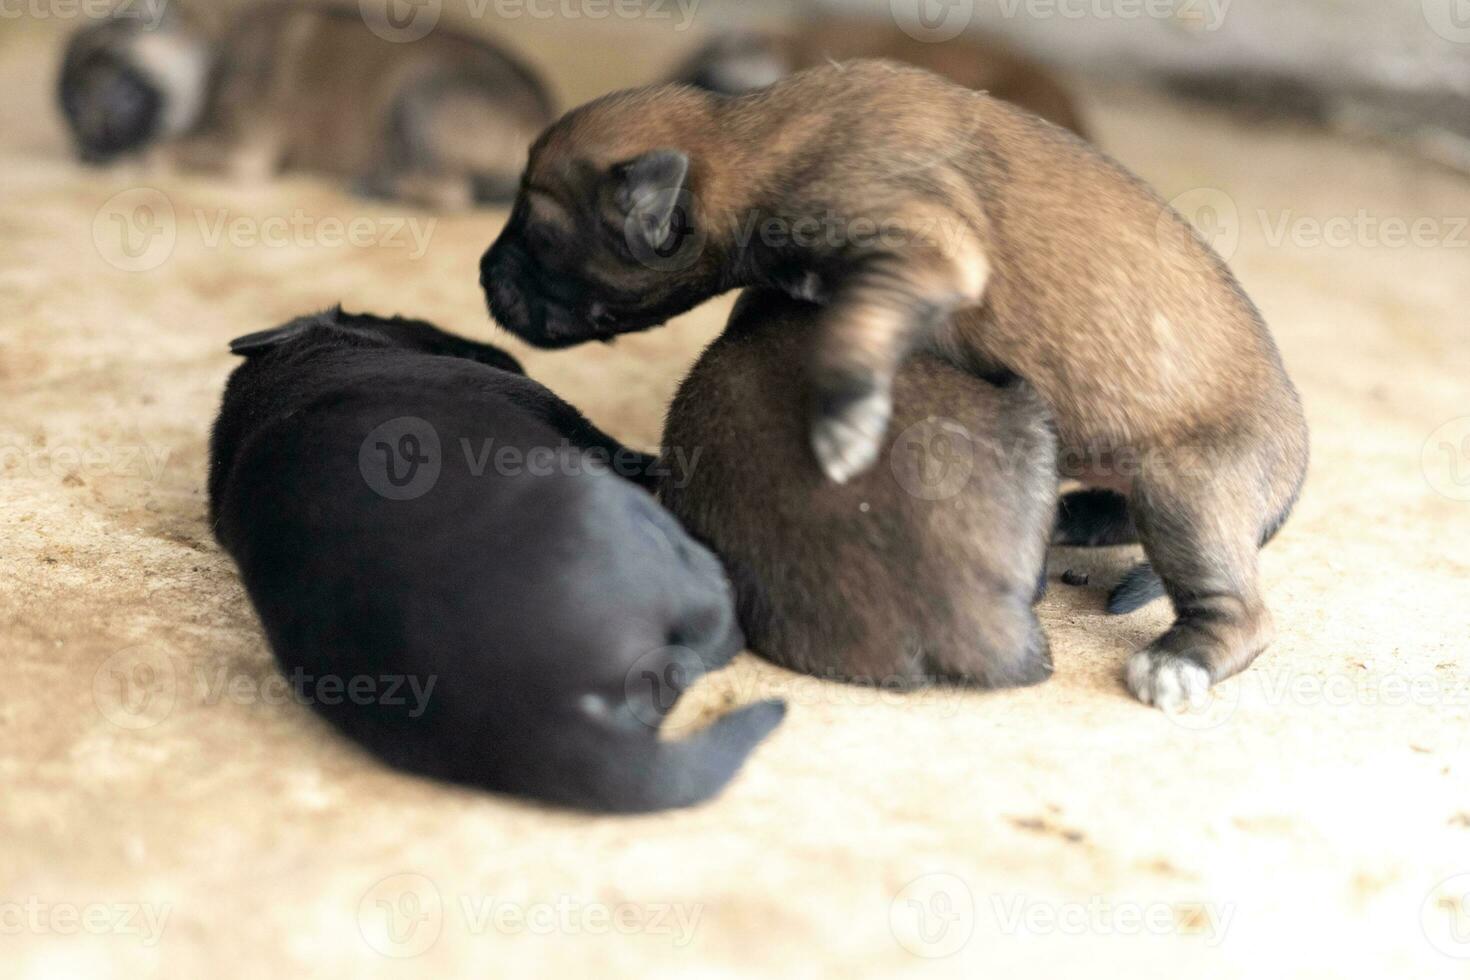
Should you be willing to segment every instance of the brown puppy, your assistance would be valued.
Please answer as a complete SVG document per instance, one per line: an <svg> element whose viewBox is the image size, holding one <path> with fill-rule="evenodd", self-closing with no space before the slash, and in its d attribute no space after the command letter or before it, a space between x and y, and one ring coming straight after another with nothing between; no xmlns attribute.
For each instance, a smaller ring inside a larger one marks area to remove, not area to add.
<svg viewBox="0 0 1470 980"><path fill-rule="evenodd" d="M288 169L346 177L360 192L447 207L512 197L529 144L553 114L544 85L523 63L488 42L440 29L412 42L394 42L373 29L356 8L265 3L224 19L203 7L193 14L170 7L159 23L122 15L82 28L70 39L60 78L60 99L82 159L101 164L126 154L150 151L165 164L261 179Z"/></svg>
<svg viewBox="0 0 1470 980"><path fill-rule="evenodd" d="M779 664L817 676L909 688L943 681L1002 687L1039 682L1052 674L1047 644L1032 608L1044 582L1046 548L1057 498L1056 442L1045 406L1024 381L995 387L924 353L909 359L894 379L895 416L877 466L842 486L826 480L811 460L801 419L803 367L819 337L822 308L758 288L742 295L725 333L708 348L682 384L671 406L664 435L665 459L696 459L678 478L664 478L659 497L687 528L720 556L736 587L739 616L749 647Z"/></svg>
<svg viewBox="0 0 1470 980"><path fill-rule="evenodd" d="M977 374L1012 372L1028 380L1049 402L1069 474L1120 495L1096 499L1063 529L1062 541L1125 537L1133 526L1176 609L1175 625L1129 662L1125 678L1140 699L1169 708L1202 701L1208 686L1245 668L1270 640L1273 630L1258 585L1257 550L1285 520L1305 474L1308 440L1301 406L1266 326L1229 271L1183 219L1136 178L1081 140L1001 102L920 71L882 62L856 62L801 73L751 95L730 99L676 85L612 95L568 114L537 141L512 219L481 264L492 311L501 323L534 344L562 346L654 326L722 291L755 283L826 300L821 340L808 364L811 445L828 477L843 483L875 462L889 422L893 378L911 351L925 347Z"/></svg>
<svg viewBox="0 0 1470 980"><path fill-rule="evenodd" d="M1000 41L969 33L941 42L923 41L878 18L818 16L788 31L738 31L717 35L677 68L669 80L727 95L741 95L773 83L797 71L856 58L888 59L929 70L958 84L1005 100L1084 137L1088 135L1071 93L1048 69Z"/></svg>

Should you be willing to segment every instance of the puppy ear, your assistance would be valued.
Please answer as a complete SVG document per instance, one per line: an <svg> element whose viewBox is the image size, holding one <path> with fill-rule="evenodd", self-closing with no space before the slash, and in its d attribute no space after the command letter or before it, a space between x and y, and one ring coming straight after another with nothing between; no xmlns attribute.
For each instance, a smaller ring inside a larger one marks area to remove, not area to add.
<svg viewBox="0 0 1470 980"><path fill-rule="evenodd" d="M247 357L263 353L285 344L299 336L309 327L309 323L298 320L284 326L249 334L236 338L230 342L230 351L234 354Z"/></svg>
<svg viewBox="0 0 1470 980"><path fill-rule="evenodd" d="M493 345L477 343L473 345L476 351L475 359L482 363L500 370L524 376L525 372L523 367L517 359L510 354Z"/></svg>
<svg viewBox="0 0 1470 980"><path fill-rule="evenodd" d="M339 326L349 315L343 313L340 303L319 313L298 317L281 326L248 334L230 341L230 353L247 357L267 352L295 340L315 326Z"/></svg>
<svg viewBox="0 0 1470 980"><path fill-rule="evenodd" d="M625 227L640 239L640 244L654 251L663 248L673 231L673 220L680 198L686 187L690 163L687 154L675 149L656 149L615 167L613 174L616 181L615 199L616 205L625 218Z"/></svg>

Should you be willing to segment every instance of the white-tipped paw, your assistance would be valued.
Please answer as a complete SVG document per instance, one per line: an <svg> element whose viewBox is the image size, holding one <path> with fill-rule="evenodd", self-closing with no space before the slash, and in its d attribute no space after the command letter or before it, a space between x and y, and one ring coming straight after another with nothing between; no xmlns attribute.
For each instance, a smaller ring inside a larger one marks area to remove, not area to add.
<svg viewBox="0 0 1470 980"><path fill-rule="evenodd" d="M841 484L872 466L878 458L891 413L891 400L885 392L879 391L870 394L844 407L841 412L817 420L813 426L811 438L813 451L822 470L831 481Z"/></svg>
<svg viewBox="0 0 1470 980"><path fill-rule="evenodd" d="M1208 672L1196 662L1179 656L1146 649L1135 653L1129 658L1125 670L1125 681L1131 692L1143 703L1152 705L1168 713L1178 713L1187 710L1200 710L1207 706L1211 684Z"/></svg>

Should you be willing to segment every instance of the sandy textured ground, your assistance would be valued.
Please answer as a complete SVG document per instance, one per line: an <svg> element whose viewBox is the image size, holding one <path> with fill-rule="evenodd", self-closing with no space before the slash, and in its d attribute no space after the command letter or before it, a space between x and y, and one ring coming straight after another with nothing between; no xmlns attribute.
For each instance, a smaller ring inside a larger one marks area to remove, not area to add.
<svg viewBox="0 0 1470 980"><path fill-rule="evenodd" d="M721 801L696 811L642 819L588 819L395 776L340 741L300 705L279 703L268 653L232 567L207 534L202 491L206 430L231 361L227 339L329 303L423 316L488 339L474 264L503 216L413 217L429 238L421 255L395 213L304 180L257 187L81 169L67 161L46 97L55 24L7 23L0 37L0 603L0 639L9 676L0 705L0 974L20 976L732 975L742 973L971 976L1465 976L1469 943L1470 845L1470 420L1470 186L1385 152L1291 131L1253 128L1127 92L1093 91L1088 100L1104 143L1171 196L1204 187L1185 202L1216 225L1240 275L1273 324L1315 429L1314 468L1297 515L1263 561L1281 640L1202 715L1175 720L1132 702L1118 680L1124 656L1166 625L1162 606L1119 620L1101 614L1103 587L1133 559L1128 549L1053 561L1092 572L1091 588L1055 587L1042 608L1058 666L1052 683L1017 693L881 698L793 677L749 657L700 692L705 705L783 692L794 710ZM525 356L529 369L622 438L651 446L673 385L729 309L725 301L614 347ZM649 75L626 26L525 31L569 99ZM250 243L271 217L307 228L284 243ZM336 244L334 221L368 217L365 242ZM1395 221L1425 219L1419 244L1397 244Z"/></svg>

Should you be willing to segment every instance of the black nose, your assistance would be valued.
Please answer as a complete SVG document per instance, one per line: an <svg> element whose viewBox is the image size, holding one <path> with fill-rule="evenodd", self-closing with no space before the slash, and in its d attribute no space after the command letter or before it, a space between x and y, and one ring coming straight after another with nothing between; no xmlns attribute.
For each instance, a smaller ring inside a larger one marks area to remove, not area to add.
<svg viewBox="0 0 1470 980"><path fill-rule="evenodd" d="M491 283L495 277L495 268L498 263L500 246L498 242L490 246L482 256L480 263L480 282L482 289L488 292Z"/></svg>
<svg viewBox="0 0 1470 980"><path fill-rule="evenodd" d="M489 249L481 262L480 283L492 316L505 329L524 337L534 326L532 304L523 287L524 266L520 261L509 257L502 245L498 244Z"/></svg>
<svg viewBox="0 0 1470 980"><path fill-rule="evenodd" d="M518 245L511 241L508 233L503 233L501 237L487 249L482 257L480 265L480 280L482 288L488 292L495 282L520 280L525 276L529 267L528 256Z"/></svg>

